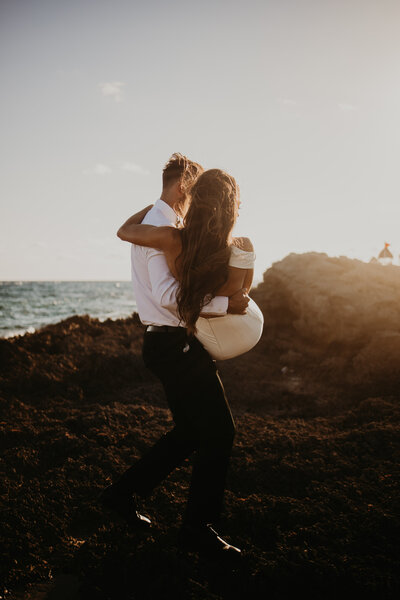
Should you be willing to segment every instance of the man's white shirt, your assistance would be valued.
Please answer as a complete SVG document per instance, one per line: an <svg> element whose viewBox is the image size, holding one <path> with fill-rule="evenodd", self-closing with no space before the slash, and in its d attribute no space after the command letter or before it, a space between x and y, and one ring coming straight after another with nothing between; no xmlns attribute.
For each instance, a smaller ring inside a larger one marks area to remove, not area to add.
<svg viewBox="0 0 400 600"><path fill-rule="evenodd" d="M174 278L169 269L163 252L155 249L131 244L131 268L132 280L138 313L143 325L164 325L177 326L182 325L177 312L176 296L180 283ZM142 223L158 226L176 226L177 216L171 207L159 198L145 217ZM203 308L203 312L219 315L226 315L228 304L228 297L218 296L213 299Z"/></svg>

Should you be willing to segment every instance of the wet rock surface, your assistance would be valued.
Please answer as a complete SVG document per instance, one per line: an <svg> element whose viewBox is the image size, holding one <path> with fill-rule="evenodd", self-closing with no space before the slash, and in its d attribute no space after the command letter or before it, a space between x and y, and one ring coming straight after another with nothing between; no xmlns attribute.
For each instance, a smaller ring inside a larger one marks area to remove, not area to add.
<svg viewBox="0 0 400 600"><path fill-rule="evenodd" d="M134 533L102 511L97 503L97 494L173 424L158 381L145 369L140 355L143 328L137 318L102 323L88 317L73 317L33 334L0 341L1 386L0 423L2 509L1 530L1 597L20 599L148 599L169 597L201 599L240 598L289 598L304 593L316 598L337 598L341 595L369 598L398 598L400 515L399 507L400 387L399 269L329 258L322 254L291 255L268 270L253 296L265 313L266 327L258 347L241 357L220 364L220 372L238 426L227 485L225 512L219 529L225 538L244 549L243 564L233 567L178 552L176 543L190 478L190 459L168 477L141 509L154 523L148 536Z"/></svg>

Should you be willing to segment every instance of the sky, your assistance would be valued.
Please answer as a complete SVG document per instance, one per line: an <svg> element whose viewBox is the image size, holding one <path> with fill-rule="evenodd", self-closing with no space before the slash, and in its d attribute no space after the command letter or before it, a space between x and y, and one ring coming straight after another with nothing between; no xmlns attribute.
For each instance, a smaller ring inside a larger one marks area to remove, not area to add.
<svg viewBox="0 0 400 600"><path fill-rule="evenodd" d="M342 255L369 261L388 242L397 262L400 251L400 171L398 165L400 146L400 3L396 0L213 0L193 1L77 0L0 0L0 75L2 84L0 122L0 280L128 280L130 276L130 246L116 238L116 230L130 215L160 197L162 168L172 152L180 152L209 168L223 168L236 178L241 190L242 207L235 234L251 237L257 254L256 276L260 278L267 267L292 252L325 252L332 257Z"/></svg>

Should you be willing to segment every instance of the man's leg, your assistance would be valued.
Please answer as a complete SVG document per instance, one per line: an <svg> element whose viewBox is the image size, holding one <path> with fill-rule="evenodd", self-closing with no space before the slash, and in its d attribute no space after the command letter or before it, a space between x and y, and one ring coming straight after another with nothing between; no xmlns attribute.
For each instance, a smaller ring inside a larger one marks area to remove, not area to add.
<svg viewBox="0 0 400 600"><path fill-rule="evenodd" d="M197 441L197 451L194 463L188 501L180 535L180 544L182 548L201 552L208 557L223 557L229 560L237 560L242 552L221 538L212 526L219 519L222 507L226 476L230 458L235 429L231 413L214 362L197 339L193 338L188 342L190 347L183 361L180 376L169 383L174 390L174 400L179 408L179 416L186 427L187 435Z"/></svg>
<svg viewBox="0 0 400 600"><path fill-rule="evenodd" d="M187 430L197 443L189 494L184 521L188 523L216 523L219 519L222 508L225 483L235 431L235 426L225 393L214 362L196 338L192 338L185 366L184 374L180 386L181 411L184 416Z"/></svg>
<svg viewBox="0 0 400 600"><path fill-rule="evenodd" d="M191 454L196 447L195 442L191 439L186 437L179 427L175 426L171 431L161 437L139 460L126 471L121 476L114 485L123 493L135 493L141 496L146 496L174 470L178 466Z"/></svg>
<svg viewBox="0 0 400 600"><path fill-rule="evenodd" d="M132 469L131 474L136 477L137 491L144 481L150 487L155 485L165 477L172 469L183 461L193 450L197 450L193 470L185 521L206 523L218 520L221 510L226 476L235 430L232 416L214 362L196 338L188 339L182 330L180 334L150 333L145 336L143 355L146 363L158 376L163 384L168 402L175 420L175 428L162 439Z"/></svg>
<svg viewBox="0 0 400 600"><path fill-rule="evenodd" d="M186 339L186 333L182 330L176 333L145 333L143 356L146 364L162 381L176 426L158 441L138 462L125 472L116 484L123 491L147 494L159 483L195 449L197 449L184 524L185 528L198 528L217 521L221 512L226 476L234 434L234 422L214 362L196 338ZM223 542L212 529L200 532L210 550L238 550Z"/></svg>
<svg viewBox="0 0 400 600"><path fill-rule="evenodd" d="M179 391L180 366L186 341L186 331L180 327L176 332L168 333L145 333L143 345L143 358L146 366L158 376L164 387L167 401L175 422L173 429L163 436L133 465L118 479L115 485L122 493L135 493L146 496L178 466L190 455L197 446L197 442L181 417L179 405L175 398L177 388Z"/></svg>

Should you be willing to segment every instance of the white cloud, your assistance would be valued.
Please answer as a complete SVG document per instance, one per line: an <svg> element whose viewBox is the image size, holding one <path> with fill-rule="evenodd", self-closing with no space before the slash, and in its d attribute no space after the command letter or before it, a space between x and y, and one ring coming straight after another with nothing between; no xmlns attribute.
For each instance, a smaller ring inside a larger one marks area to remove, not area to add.
<svg viewBox="0 0 400 600"><path fill-rule="evenodd" d="M347 103L339 103L338 105L341 110L344 111L348 112L357 110L357 106Z"/></svg>
<svg viewBox="0 0 400 600"><path fill-rule="evenodd" d="M113 98L117 104L123 100L123 88L126 84L123 82L115 81L113 82L106 82L100 84L100 88L103 95Z"/></svg>
<svg viewBox="0 0 400 600"><path fill-rule="evenodd" d="M105 175L111 173L112 169L107 165L101 163L97 163L93 168L84 170L84 174L88 174Z"/></svg>
<svg viewBox="0 0 400 600"><path fill-rule="evenodd" d="M141 166L135 163L131 162L123 162L125 163L121 164L121 169L125 171L137 174L145 175L149 174L149 171L148 171Z"/></svg>
<svg viewBox="0 0 400 600"><path fill-rule="evenodd" d="M131 162L125 161L127 162L120 163L118 168L123 171L135 174L142 175L148 175L149 171L137 163ZM113 168L103 163L97 163L93 168L86 169L82 172L85 174L94 174L102 176L107 175L113 172Z"/></svg>

